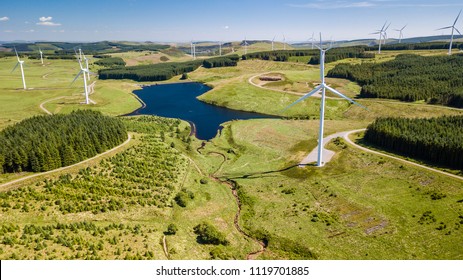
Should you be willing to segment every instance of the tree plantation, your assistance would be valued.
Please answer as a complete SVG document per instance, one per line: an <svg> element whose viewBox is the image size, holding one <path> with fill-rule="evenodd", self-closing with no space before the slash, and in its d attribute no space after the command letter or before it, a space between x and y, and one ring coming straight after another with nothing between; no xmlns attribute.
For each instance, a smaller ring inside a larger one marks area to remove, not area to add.
<svg viewBox="0 0 463 280"><path fill-rule="evenodd" d="M69 165L84 160L115 146L127 139L127 132L123 123L117 118L104 116L99 112L88 110L79 110L66 115L36 116L9 127L0 132L0 172L12 172L31 171L35 172L46 171Z"/></svg>
<svg viewBox="0 0 463 280"><path fill-rule="evenodd" d="M427 119L384 118L377 119L376 121L369 125L365 134L365 140L382 148L415 158L431 162L440 165L463 170L463 116L450 116Z"/></svg>
<svg viewBox="0 0 463 280"><path fill-rule="evenodd" d="M175 76L194 71L195 70L202 65L207 68L219 67L236 66L236 62L239 58L235 55L215 58L204 60L198 60L186 62L173 62L157 64L133 66L131 67L121 67L109 69L103 69L98 71L99 75L99 79L131 79L137 81L160 81L167 80Z"/></svg>
<svg viewBox="0 0 463 280"><path fill-rule="evenodd" d="M382 63L344 64L340 64L328 72L328 77L339 78L345 78L359 83L362 87L359 97L372 98L383 98L398 99L404 101L413 101L424 100L430 103L434 103L446 105L459 108L463 107L463 56L458 55L448 56L423 56L404 54L397 56L394 60Z"/></svg>

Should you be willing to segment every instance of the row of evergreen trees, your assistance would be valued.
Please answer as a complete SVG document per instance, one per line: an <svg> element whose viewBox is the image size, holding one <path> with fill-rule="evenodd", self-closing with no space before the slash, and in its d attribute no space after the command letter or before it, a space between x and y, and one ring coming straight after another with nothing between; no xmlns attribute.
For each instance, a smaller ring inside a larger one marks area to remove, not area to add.
<svg viewBox="0 0 463 280"><path fill-rule="evenodd" d="M95 64L105 67L122 67L126 65L125 61L122 58L118 57L105 57L95 62Z"/></svg>
<svg viewBox="0 0 463 280"><path fill-rule="evenodd" d="M203 60L197 60L185 62L172 62L155 64L113 68L107 69L102 69L98 71L99 79L129 79L137 81L158 81L167 80L177 75L192 72L202 65L208 68L216 67L235 66L239 56L233 55Z"/></svg>
<svg viewBox="0 0 463 280"><path fill-rule="evenodd" d="M427 42L423 43L402 43L398 44L398 43L382 45L381 48L383 50L392 50L396 51L401 50L432 50L441 49L445 50L449 49L449 46L450 42ZM454 48L463 49L463 43L461 42L453 42L452 48ZM378 46L374 46L376 47L369 47L366 49L370 51L374 51L378 50Z"/></svg>
<svg viewBox="0 0 463 280"><path fill-rule="evenodd" d="M386 149L411 157L431 162L435 164L463 170L463 116L445 116L436 118L424 119L388 118L380 118L368 126L364 139L368 142Z"/></svg>
<svg viewBox="0 0 463 280"><path fill-rule="evenodd" d="M441 104L454 107L463 107L463 56L459 55L447 56L422 56L408 54L404 55L398 55L394 60L381 63L345 64L340 64L328 72L327 77L345 78L359 83L362 87L360 97L371 98L383 98L398 99L404 101L414 101L423 100L433 104Z"/></svg>
<svg viewBox="0 0 463 280"><path fill-rule="evenodd" d="M267 51L255 52L243 55L242 56L242 60L256 59L274 61L288 61L289 57L299 57L317 55L320 51L317 49L309 50L281 50Z"/></svg>
<svg viewBox="0 0 463 280"><path fill-rule="evenodd" d="M305 57L310 56L310 60L308 60L308 63L314 65L320 63L320 51L316 49L304 50L282 50L268 51L256 52L243 55L242 58L243 60L252 59L257 59L275 61L288 61L290 57ZM343 59L350 58L374 58L375 54L370 52L366 52L367 47L359 46L357 47L351 47L335 48L327 52L325 56L325 62L332 62Z"/></svg>
<svg viewBox="0 0 463 280"><path fill-rule="evenodd" d="M0 173L9 172L31 171L36 172L46 171L73 164L96 155L123 142L127 137L127 132L125 126L119 119L103 115L99 112L88 110L79 110L67 115L37 116L30 118L12 126L8 127L0 132Z"/></svg>
<svg viewBox="0 0 463 280"><path fill-rule="evenodd" d="M239 60L240 59L238 55L234 54L234 55L225 56L208 59L203 61L203 67L207 68L224 67L229 67L236 66Z"/></svg>

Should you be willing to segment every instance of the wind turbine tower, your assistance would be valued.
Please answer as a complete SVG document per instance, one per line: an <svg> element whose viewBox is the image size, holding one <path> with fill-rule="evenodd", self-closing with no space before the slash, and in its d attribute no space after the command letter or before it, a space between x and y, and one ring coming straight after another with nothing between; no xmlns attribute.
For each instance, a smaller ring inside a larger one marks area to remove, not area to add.
<svg viewBox="0 0 463 280"><path fill-rule="evenodd" d="M247 52L247 48L248 44L245 36L244 43L244 53L246 56Z"/></svg>
<svg viewBox="0 0 463 280"><path fill-rule="evenodd" d="M381 48L383 36L385 37L387 36L386 31L390 24L386 28L387 21L386 21L381 29L374 33L370 33L373 34L379 34L379 45L378 54L382 53L381 52ZM385 42L385 39L384 40Z"/></svg>
<svg viewBox="0 0 463 280"><path fill-rule="evenodd" d="M89 70L89 66L88 61L90 60L86 57L84 53L82 53L83 56L86 64L87 74L88 74L87 77L88 81L90 81L90 74L87 73L89 73L88 68Z"/></svg>
<svg viewBox="0 0 463 280"><path fill-rule="evenodd" d="M271 43L272 51L274 51L274 41L276 36L274 36Z"/></svg>
<svg viewBox="0 0 463 280"><path fill-rule="evenodd" d="M220 40L219 45L219 56L222 56L222 43Z"/></svg>
<svg viewBox="0 0 463 280"><path fill-rule="evenodd" d="M450 44L449 49L448 55L451 55L452 51L453 39L454 35L454 31L457 31L458 33L458 34L462 35L458 29L455 26L458 20L461 13L461 9L460 11L452 26L449 26L437 29L437 30L452 29L451 34Z"/></svg>
<svg viewBox="0 0 463 280"><path fill-rule="evenodd" d="M320 91L322 92L320 110L320 119L319 134L318 147L317 166L320 167L324 166L323 152L324 142L323 144L324 122L324 116L326 93L326 89L337 95L349 101L350 103L355 104L366 109L366 107L358 103L334 89L329 86L325 83L324 67L325 57L325 53L333 47L331 46L325 50L322 46L322 39L320 33L320 45L316 46L320 51L320 72L321 84L313 90L297 100L289 106L285 108L285 110L291 107L313 95Z"/></svg>
<svg viewBox="0 0 463 280"><path fill-rule="evenodd" d="M286 49L286 45L285 41L286 39L284 33L283 35L283 46L285 51Z"/></svg>
<svg viewBox="0 0 463 280"><path fill-rule="evenodd" d="M23 86L23 87L25 90L27 89L26 84L25 78L24 71L23 67L24 61L20 60L19 56L16 49L15 47L15 51L18 62L17 63L11 72L12 72L16 69L19 64L22 76Z"/></svg>
<svg viewBox="0 0 463 280"><path fill-rule="evenodd" d="M400 29L396 29L394 30L399 32L399 43L400 45L402 38L403 40L403 31L407 25L404 26Z"/></svg>
<svg viewBox="0 0 463 280"><path fill-rule="evenodd" d="M41 62L42 66L43 64L43 53L40 48L39 46L39 50Z"/></svg>

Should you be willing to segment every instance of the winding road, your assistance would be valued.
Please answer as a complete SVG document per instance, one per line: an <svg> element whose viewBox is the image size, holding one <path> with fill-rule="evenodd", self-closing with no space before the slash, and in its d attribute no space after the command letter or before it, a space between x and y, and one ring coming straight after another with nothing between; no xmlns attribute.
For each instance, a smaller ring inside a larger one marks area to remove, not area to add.
<svg viewBox="0 0 463 280"><path fill-rule="evenodd" d="M349 137L351 134L361 132L367 129L358 129L354 130L336 133L328 136L323 139L323 144L325 145L330 142L333 138L341 137L349 144L360 150L396 160L404 163L418 167L463 181L463 177L437 169L406 160L402 158L383 153L373 150L367 148L359 145L352 141ZM318 144L309 154L309 155L300 162L299 166L301 167L305 166L310 163L317 161L318 149ZM324 148L324 152L323 161L325 164L331 160L335 153L334 151L328 150Z"/></svg>
<svg viewBox="0 0 463 280"><path fill-rule="evenodd" d="M40 109L46 113L46 114L50 115L54 114L52 113L44 107L45 104L52 101L64 98L67 96L60 96L58 97L54 97L56 98L49 99L43 102L39 105ZM96 81L95 81L88 86L89 91L89 95L94 93L94 87L96 83ZM93 104L95 104L97 103L89 98L89 102Z"/></svg>

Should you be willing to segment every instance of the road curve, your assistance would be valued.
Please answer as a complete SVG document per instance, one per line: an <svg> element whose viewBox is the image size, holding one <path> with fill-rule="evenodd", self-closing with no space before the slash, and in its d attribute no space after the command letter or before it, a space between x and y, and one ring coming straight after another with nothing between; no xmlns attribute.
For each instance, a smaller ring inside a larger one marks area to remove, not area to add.
<svg viewBox="0 0 463 280"><path fill-rule="evenodd" d="M333 139L338 137L342 137L346 142L358 149L371 153L403 162L407 164L422 168L427 170L458 179L463 181L463 177L450 173L430 167L406 160L402 158L390 155L373 150L367 148L359 145L352 141L349 137L350 134L361 132L367 129L358 129L349 131L335 133L324 138L323 140L324 146ZM311 151L307 157L303 159L299 165L301 167L306 165L317 160L317 156L318 152L317 150L318 146ZM324 148L324 155L323 162L325 163L329 162L334 154L334 152Z"/></svg>
<svg viewBox="0 0 463 280"><path fill-rule="evenodd" d="M53 114L44 107L45 104L51 101L57 100L60 99L65 98L65 96L59 96L61 97L57 97L50 99L49 99L43 102L39 105L40 109L46 113L46 114L51 115ZM96 81L93 82L93 83L89 85L89 95L94 93L94 88ZM92 104L96 104L96 102L95 102L89 98L89 100Z"/></svg>
<svg viewBox="0 0 463 280"><path fill-rule="evenodd" d="M451 177L456 179L463 180L463 177L440 170L436 169L423 165L413 162L397 157L386 154L369 149L359 145L353 142L349 137L350 134L355 133L366 130L367 129L360 129L358 130L349 131L345 132L342 132L342 136L345 140L347 142L351 145L355 147L364 151L393 159L403 162L407 164L415 166L431 171Z"/></svg>
<svg viewBox="0 0 463 280"><path fill-rule="evenodd" d="M38 173L34 174L14 180L0 185L0 190L1 192L4 188L15 184L26 180L44 175L48 175L57 172L72 168L73 167L86 163L92 160L96 159L105 155L121 148L128 144L131 140L133 135L129 134L128 133L128 137L126 141L119 145L111 149L104 152L93 157L80 162L74 164L45 172Z"/></svg>

